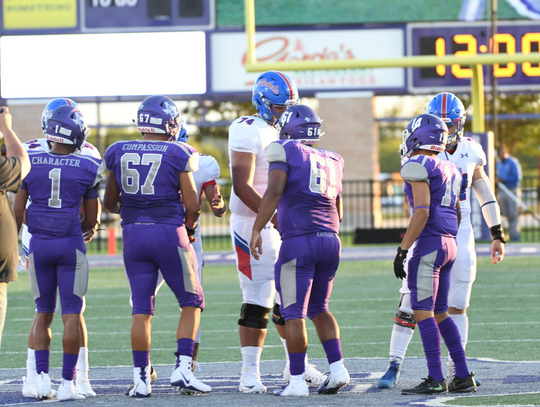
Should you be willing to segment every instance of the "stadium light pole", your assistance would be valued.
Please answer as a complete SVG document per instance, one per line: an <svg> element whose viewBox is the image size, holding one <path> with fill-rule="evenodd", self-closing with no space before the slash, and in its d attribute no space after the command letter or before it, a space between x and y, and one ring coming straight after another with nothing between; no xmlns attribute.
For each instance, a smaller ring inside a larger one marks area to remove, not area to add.
<svg viewBox="0 0 540 407"><path fill-rule="evenodd" d="M474 112L472 132L485 132L484 115L484 85L482 69L483 65L515 63L520 64L525 62L540 63L540 52L532 52L528 54L519 53L513 54L489 54L470 56L446 56L442 57L434 56L413 56L385 59L360 60L354 59L342 60L284 62L266 62L262 63L256 61L255 32L255 11L254 0L245 0L246 32L248 44L247 59L245 67L247 72L263 72L269 70L296 71L301 70L320 70L399 67L404 68L419 68L434 67L438 65L450 66L454 64L471 67L473 71L473 76L471 80L471 93Z"/></svg>

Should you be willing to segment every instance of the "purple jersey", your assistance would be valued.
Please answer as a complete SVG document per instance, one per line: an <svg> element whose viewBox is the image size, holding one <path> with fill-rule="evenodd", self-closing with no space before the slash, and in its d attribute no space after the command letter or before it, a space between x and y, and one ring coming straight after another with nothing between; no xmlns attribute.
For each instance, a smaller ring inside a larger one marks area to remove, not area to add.
<svg viewBox="0 0 540 407"><path fill-rule="evenodd" d="M434 157L425 155L416 155L405 162L401 169L401 175L405 181L405 191L411 208L415 207L413 199L412 188L409 182L418 181L424 181L428 183L430 190L430 210L428 220L424 228L419 237L434 236L439 236L454 237L457 235L458 225L456 205L459 197L462 179L461 173L454 163Z"/></svg>
<svg viewBox="0 0 540 407"><path fill-rule="evenodd" d="M121 191L122 203L121 211L122 225L132 223L163 223L180 226L184 224L184 210L181 202L179 176L180 172L189 172L198 170L198 151L185 143L162 141L134 140L116 142L107 149L104 155L106 168L113 173Z"/></svg>
<svg viewBox="0 0 540 407"><path fill-rule="evenodd" d="M82 234L79 212L82 199L94 199L98 197L97 188L103 174L103 168L102 161L92 157L75 154L63 155L45 152L28 152L32 166L30 172L23 181L22 188L27 190L32 202L27 209L26 222L30 233L34 236L44 238L64 238Z"/></svg>
<svg viewBox="0 0 540 407"><path fill-rule="evenodd" d="M339 233L339 218L335 199L341 195L344 162L341 156L333 152L314 148L293 140L280 140L270 144L266 150L267 159L270 164L269 170L278 169L285 171L288 175L287 183L278 206L278 226L282 239L303 235L315 232L324 232Z"/></svg>

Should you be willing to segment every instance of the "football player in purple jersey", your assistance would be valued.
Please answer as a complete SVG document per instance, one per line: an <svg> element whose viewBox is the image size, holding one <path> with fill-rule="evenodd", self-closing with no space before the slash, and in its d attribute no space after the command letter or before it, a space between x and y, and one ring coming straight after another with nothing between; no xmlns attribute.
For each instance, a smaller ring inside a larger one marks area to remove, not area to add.
<svg viewBox="0 0 540 407"><path fill-rule="evenodd" d="M466 110L462 102L453 93L443 92L436 95L428 104L426 112L441 118L450 130L445 151L439 153L438 158L451 161L459 168L462 174L462 182L460 194L461 221L457 235L458 251L451 275L448 299L448 313L458 327L464 349L467 345L469 325L467 312L470 302L473 282L475 281L477 264L473 229L471 219L471 196L473 190L481 206L484 219L490 228L493 239L491 249L492 264L496 264L503 260L505 253L505 235L501 223L500 209L489 179L484 170L487 160L486 156L480 144L472 138L463 136L464 126L466 118ZM416 325L410 301L410 292L405 279L400 290L401 296L395 317L390 341L389 364L387 372L379 379L378 388L393 388L399 379L401 367L409 344L413 336ZM447 381L450 382L455 373L454 365L450 356L447 360ZM476 385L480 387L480 381L475 378Z"/></svg>
<svg viewBox="0 0 540 407"><path fill-rule="evenodd" d="M279 139L276 125L282 113L289 107L298 103L299 97L295 83L286 75L277 71L267 71L258 76L253 88L252 102L258 112L251 116L241 116L230 125L228 144L232 185L231 195L229 205L231 213L230 223L231 237L236 256L236 261L243 301L238 322L242 359L242 373L240 378L239 391L245 393L263 393L267 390L260 379L260 361L271 311L273 321L280 335L283 346L287 352L284 328L285 323L279 312L279 304L274 303L275 296L274 265L277 259L281 242L279 234L272 225L276 220L275 216L263 230L264 254L259 261L255 261L250 252L249 245L253 226L268 179L268 164L264 150L270 143ZM310 364L306 358L306 381L312 386L318 386L323 383L326 377ZM287 360L283 375L286 380L290 380L289 358L286 352Z"/></svg>
<svg viewBox="0 0 540 407"><path fill-rule="evenodd" d="M264 253L264 244L261 231L278 210L278 229L281 235L282 243L274 270L275 284L281 300L280 311L285 321L285 334L289 354L291 378L289 384L275 394L281 396L306 396L310 393L304 377L307 346L306 315L314 322L330 366L330 374L317 390L321 394L334 394L349 383L349 374L343 363L338 323L328 309L328 303L341 253L341 243L339 237L339 224L342 216L341 197L344 159L336 153L313 147L321 136L321 120L312 108L302 105L297 105L288 108L281 116L278 126L281 140L270 143L266 149L266 158L269 163L268 184L253 226L250 248L252 254L257 261Z"/></svg>
<svg viewBox="0 0 540 407"><path fill-rule="evenodd" d="M84 300L80 318L80 343L79 356L77 361L75 385L78 393L83 394L87 397L95 397L96 394L91 387L88 375L89 371L88 354L88 336L86 324L83 314L86 307L86 301ZM54 110L58 107L66 105L74 107L78 107L77 103L70 99L66 98L59 98L51 101L44 108L41 119L42 130L45 137L25 142L23 145L28 152L32 152L43 151L50 152L54 143L46 138L46 132L47 120L51 117ZM34 326L36 321L37 313L31 325L28 339L27 362L27 373L23 380L22 396L35 398L37 389L36 383L37 377L33 339ZM23 223L22 227L21 236L22 246L24 250L24 270L26 270L27 257L30 244L31 235L28 231L28 227ZM101 160L101 156L95 147L90 143L85 141L81 147L80 154ZM96 226L85 233L85 243L91 241L98 226L101 212L101 206L98 200L98 213ZM27 201L26 208L31 204L31 196Z"/></svg>
<svg viewBox="0 0 540 407"><path fill-rule="evenodd" d="M46 122L46 138L53 142L51 152L39 151L29 153L33 168L16 197L15 210L19 229L22 224L27 200L30 195L33 200L26 210L26 223L31 234L29 253L29 275L31 289L35 299L37 314L33 334L33 340L37 378L36 398L47 399L52 397L49 369L50 327L56 306L57 288L60 294L64 332L63 340L64 350L62 381L57 393L57 400L78 399L86 398L75 389L74 381L80 345L80 316L88 282L88 265L85 254L86 249L83 235L95 227L98 213L98 187L103 171L102 160L78 154L85 141L88 131L81 112L73 106L65 105L55 108ZM84 217L81 223L79 216L81 201L83 201Z"/></svg>
<svg viewBox="0 0 540 407"><path fill-rule="evenodd" d="M395 276L402 279L406 277L410 291L411 304L420 332L428 366L428 377L420 384L414 388L402 390L402 394L435 394L450 391L466 392L477 391L473 373L469 372L464 350L458 328L448 313L448 296L450 285L450 273L457 254L456 237L460 220L460 209L459 200L462 178L459 170L452 162L436 158L437 154L445 150L448 136L447 126L438 116L423 114L412 119L403 134L403 143L400 148L400 155L406 160L401 169L401 175L406 182L405 191L413 214L407 231L398 249L394 264ZM440 339L441 335L455 363L456 374L448 386L442 372ZM412 255L407 259L408 250L413 248ZM403 266L407 262L407 273Z"/></svg>
<svg viewBox="0 0 540 407"><path fill-rule="evenodd" d="M181 126L179 110L171 98L155 94L145 99L139 107L137 114L137 127L143 136L141 140L120 141L110 146L104 154L104 159L109 172L103 206L112 213L119 213L122 219L123 251L125 266L131 289L133 303L131 337L134 367L134 386L128 394L133 397L149 397L151 393L151 367L149 362L151 327L151 320L154 313L154 299L159 270L175 295L182 310L176 334L177 341L176 364L170 379L171 385L180 387L183 393L191 394L208 393L212 388L199 381L192 372L192 358L201 312L204 308L204 297L197 271L197 260L191 244L200 212L196 189L191 172L198 170L198 152L187 144L177 142Z"/></svg>

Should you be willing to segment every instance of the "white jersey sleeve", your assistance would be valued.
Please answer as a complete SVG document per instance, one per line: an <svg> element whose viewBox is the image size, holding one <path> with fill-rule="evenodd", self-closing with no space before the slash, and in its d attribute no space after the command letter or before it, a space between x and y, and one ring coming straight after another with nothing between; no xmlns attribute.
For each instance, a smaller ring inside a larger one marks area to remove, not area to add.
<svg viewBox="0 0 540 407"><path fill-rule="evenodd" d="M101 155L97 148L89 142L85 142L81 150L80 154L88 156L99 159L102 159Z"/></svg>
<svg viewBox="0 0 540 407"><path fill-rule="evenodd" d="M23 146L27 152L34 151L41 151L50 152L50 147L47 139L45 138L38 138L40 139L36 139L28 141L24 143L23 142Z"/></svg>
<svg viewBox="0 0 540 407"><path fill-rule="evenodd" d="M220 177L220 169L218 164L214 157L207 155L200 154L199 157L199 169L193 173L195 184L199 198L199 202L201 201L203 194L203 189L206 183L214 181Z"/></svg>
<svg viewBox="0 0 540 407"><path fill-rule="evenodd" d="M233 122L229 129L229 150L231 151L244 152L256 154L261 150L261 140L257 131L253 131L258 127L253 125L255 119L252 117L243 116ZM251 125L247 123L251 121Z"/></svg>
<svg viewBox="0 0 540 407"><path fill-rule="evenodd" d="M268 179L268 171L269 165L266 159L265 148L272 142L278 140L278 133L276 128L257 116L244 116L234 121L229 130L229 138L228 142L229 158L233 151L251 153L256 156L255 163L255 168L253 180L253 188L262 196L266 190ZM236 194L233 189L231 192L230 204L230 209L233 214L243 216L256 216L256 214L244 204Z"/></svg>

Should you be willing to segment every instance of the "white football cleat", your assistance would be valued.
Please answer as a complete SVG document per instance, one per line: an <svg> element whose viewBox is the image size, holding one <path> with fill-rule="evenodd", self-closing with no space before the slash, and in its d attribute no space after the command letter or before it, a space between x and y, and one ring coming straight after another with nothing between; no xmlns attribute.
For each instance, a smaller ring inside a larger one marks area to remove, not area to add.
<svg viewBox="0 0 540 407"><path fill-rule="evenodd" d="M267 389L262 383L259 376L252 374L243 374L240 379L239 391L243 393L266 393Z"/></svg>
<svg viewBox="0 0 540 407"><path fill-rule="evenodd" d="M58 389L56 396L57 400L61 401L70 400L81 400L87 398L82 394L78 393L73 381L69 381L62 378L61 383Z"/></svg>
<svg viewBox="0 0 540 407"><path fill-rule="evenodd" d="M319 387L318 392L320 394L336 394L343 387L347 386L350 382L350 378L349 374L342 361L341 360L339 368L333 369L332 368L327 378L323 384Z"/></svg>
<svg viewBox="0 0 540 407"><path fill-rule="evenodd" d="M29 377L28 380L24 375L22 378L23 382L23 386L22 393L23 397L33 398L37 398L37 375L32 378Z"/></svg>
<svg viewBox="0 0 540 407"><path fill-rule="evenodd" d="M180 387L181 393L186 394L202 394L211 392L212 388L198 380L193 373L192 368L192 358L187 356L178 356L177 359L176 365L170 378L171 386Z"/></svg>
<svg viewBox="0 0 540 407"><path fill-rule="evenodd" d="M51 379L47 373L41 372L37 377L36 398L40 400L50 399L52 398Z"/></svg>
<svg viewBox="0 0 540 407"><path fill-rule="evenodd" d="M307 364L305 368L304 378L307 385L313 387L319 387L323 384L327 377L327 375L319 372L315 366L311 364ZM291 379L290 371L290 367L288 363L287 363L284 369L283 373L283 377L288 383Z"/></svg>
<svg viewBox="0 0 540 407"><path fill-rule="evenodd" d="M292 381L286 386L281 389L274 392L274 395L278 396L287 397L292 396L307 397L309 394L309 388L305 380L297 381Z"/></svg>
<svg viewBox="0 0 540 407"><path fill-rule="evenodd" d="M88 379L83 379L85 380L77 380L76 383L76 388L78 393L83 395L87 397L96 397L96 393L93 390Z"/></svg>
<svg viewBox="0 0 540 407"><path fill-rule="evenodd" d="M129 394L130 397L139 397L137 398L150 397L151 395L151 390L150 377L151 375L150 370L150 366L143 367L134 367L134 385Z"/></svg>

